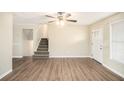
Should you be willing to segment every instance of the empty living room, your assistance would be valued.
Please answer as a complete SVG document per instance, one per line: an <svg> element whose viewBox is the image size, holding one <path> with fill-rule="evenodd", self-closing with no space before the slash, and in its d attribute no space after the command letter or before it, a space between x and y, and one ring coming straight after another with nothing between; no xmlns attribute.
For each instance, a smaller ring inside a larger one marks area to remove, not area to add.
<svg viewBox="0 0 124 93"><path fill-rule="evenodd" d="M124 12L21 12L7 13L1 12L0 15L0 57L0 80L3 81L123 81L124 79L124 20Z"/></svg>
<svg viewBox="0 0 124 93"><path fill-rule="evenodd" d="M0 93L124 93L124 0L0 0Z"/></svg>

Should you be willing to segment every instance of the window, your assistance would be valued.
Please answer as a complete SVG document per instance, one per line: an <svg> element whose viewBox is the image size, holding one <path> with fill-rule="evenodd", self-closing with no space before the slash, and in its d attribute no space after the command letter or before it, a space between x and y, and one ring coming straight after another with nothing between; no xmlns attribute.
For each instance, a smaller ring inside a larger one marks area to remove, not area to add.
<svg viewBox="0 0 124 93"><path fill-rule="evenodd" d="M121 21L111 24L111 31L110 35L111 33L111 38L110 42L112 42L110 44L111 48L110 46L111 50L111 59L119 62L124 63L124 20L122 21Z"/></svg>

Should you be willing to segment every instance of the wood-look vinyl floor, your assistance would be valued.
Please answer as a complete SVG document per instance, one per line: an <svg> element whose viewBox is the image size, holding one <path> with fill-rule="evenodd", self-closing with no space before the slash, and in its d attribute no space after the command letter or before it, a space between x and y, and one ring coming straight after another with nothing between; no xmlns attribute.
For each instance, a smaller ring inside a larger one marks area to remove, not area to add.
<svg viewBox="0 0 124 93"><path fill-rule="evenodd" d="M24 58L21 60L17 60L13 62L13 72L9 74L0 80L3 81L119 81L124 80L124 79L120 77L106 68L102 66L102 65L98 63L94 60L89 58L54 58L46 59L36 60L32 60L32 58Z"/></svg>

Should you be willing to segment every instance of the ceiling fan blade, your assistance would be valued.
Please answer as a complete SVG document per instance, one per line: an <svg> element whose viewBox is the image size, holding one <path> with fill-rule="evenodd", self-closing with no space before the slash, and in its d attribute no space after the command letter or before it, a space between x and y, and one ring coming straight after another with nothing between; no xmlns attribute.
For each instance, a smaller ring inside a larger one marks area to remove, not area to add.
<svg viewBox="0 0 124 93"><path fill-rule="evenodd" d="M44 15L47 17L51 18L55 18L55 17L48 15Z"/></svg>
<svg viewBox="0 0 124 93"><path fill-rule="evenodd" d="M49 23L56 22L54 21L56 20L52 21L47 22Z"/></svg>
<svg viewBox="0 0 124 93"><path fill-rule="evenodd" d="M72 22L77 22L77 20L68 20L67 18L67 21Z"/></svg>

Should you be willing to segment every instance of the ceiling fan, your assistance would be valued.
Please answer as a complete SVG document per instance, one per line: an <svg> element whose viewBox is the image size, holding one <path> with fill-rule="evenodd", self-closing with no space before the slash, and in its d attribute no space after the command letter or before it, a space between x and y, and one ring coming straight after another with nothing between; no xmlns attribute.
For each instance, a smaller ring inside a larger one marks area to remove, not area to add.
<svg viewBox="0 0 124 93"><path fill-rule="evenodd" d="M56 20L50 21L48 23L56 22L60 23L64 23L64 21L73 22L77 22L77 20L75 20L67 19L72 15L69 13L61 12L57 12L57 15L56 16L46 15L45 16Z"/></svg>

